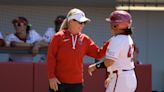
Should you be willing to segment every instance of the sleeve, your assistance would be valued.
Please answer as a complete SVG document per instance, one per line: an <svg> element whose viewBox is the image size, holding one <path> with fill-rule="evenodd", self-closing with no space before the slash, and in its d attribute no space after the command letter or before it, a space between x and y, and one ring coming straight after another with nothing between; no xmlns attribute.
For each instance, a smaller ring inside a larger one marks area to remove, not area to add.
<svg viewBox="0 0 164 92"><path fill-rule="evenodd" d="M106 53L106 59L111 59L115 61L116 61L119 55L121 50L122 42L120 39L113 39L110 41L110 45L108 45Z"/></svg>
<svg viewBox="0 0 164 92"><path fill-rule="evenodd" d="M31 30L30 32L30 36L29 41L30 39L29 43L33 43L43 40L42 36L34 30Z"/></svg>
<svg viewBox="0 0 164 92"><path fill-rule="evenodd" d="M9 47L12 41L14 41L19 42L13 34L10 34L5 37L6 46Z"/></svg>
<svg viewBox="0 0 164 92"><path fill-rule="evenodd" d="M55 73L56 61L57 52L59 45L59 36L57 36L55 35L49 45L48 50L47 59L46 63L48 70L48 78L50 79L54 77L55 77Z"/></svg>
<svg viewBox="0 0 164 92"><path fill-rule="evenodd" d="M109 41L105 42L103 46L104 47L99 48L91 39L88 39L88 43L87 54L88 56L98 59L102 59L105 55L107 48L107 47L109 43Z"/></svg>
<svg viewBox="0 0 164 92"><path fill-rule="evenodd" d="M48 43L51 41L53 35L54 33L55 35L54 30L53 28L48 28L44 35L43 36L43 40Z"/></svg>

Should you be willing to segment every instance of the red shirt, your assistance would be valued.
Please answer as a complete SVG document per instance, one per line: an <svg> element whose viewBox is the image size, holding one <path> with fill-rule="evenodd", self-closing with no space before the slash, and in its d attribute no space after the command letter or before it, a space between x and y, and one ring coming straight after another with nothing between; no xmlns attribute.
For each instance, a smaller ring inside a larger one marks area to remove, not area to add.
<svg viewBox="0 0 164 92"><path fill-rule="evenodd" d="M77 38L75 45L75 48L73 48L73 44L75 40L76 36L76 35L72 36L71 37L71 33L67 30L62 30L64 31L59 31L59 32L55 34L49 46L48 51L47 59L48 73L48 78L50 79L54 77L58 78L59 80L60 81L64 83L82 83L83 81L83 57L86 55L90 56L97 59L101 59L105 55L108 44L108 42L104 44L103 48L101 49L86 35L81 33L77 34Z"/></svg>

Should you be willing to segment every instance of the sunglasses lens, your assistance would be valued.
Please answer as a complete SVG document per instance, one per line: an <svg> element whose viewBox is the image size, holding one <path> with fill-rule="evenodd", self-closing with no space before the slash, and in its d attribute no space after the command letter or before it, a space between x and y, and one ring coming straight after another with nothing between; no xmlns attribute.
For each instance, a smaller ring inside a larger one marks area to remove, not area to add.
<svg viewBox="0 0 164 92"><path fill-rule="evenodd" d="M24 25L24 23L15 23L15 26L19 27Z"/></svg>
<svg viewBox="0 0 164 92"><path fill-rule="evenodd" d="M84 25L88 22L80 22L74 19L72 20L75 21L82 25L83 23Z"/></svg>
<svg viewBox="0 0 164 92"><path fill-rule="evenodd" d="M80 24L84 24L84 25L88 22L80 22Z"/></svg>

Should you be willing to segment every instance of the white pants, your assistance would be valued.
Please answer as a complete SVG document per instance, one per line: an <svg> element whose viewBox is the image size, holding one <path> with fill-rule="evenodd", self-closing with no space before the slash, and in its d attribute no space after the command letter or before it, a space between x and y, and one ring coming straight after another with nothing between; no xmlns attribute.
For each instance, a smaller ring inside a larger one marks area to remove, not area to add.
<svg viewBox="0 0 164 92"><path fill-rule="evenodd" d="M117 78L117 74L115 73L114 73L112 78L110 79L109 84L106 90L106 92L135 92L135 90L137 86L137 82L134 70L130 70L132 71L123 71L122 73L118 74L118 80ZM117 83L116 84L116 79L117 79Z"/></svg>

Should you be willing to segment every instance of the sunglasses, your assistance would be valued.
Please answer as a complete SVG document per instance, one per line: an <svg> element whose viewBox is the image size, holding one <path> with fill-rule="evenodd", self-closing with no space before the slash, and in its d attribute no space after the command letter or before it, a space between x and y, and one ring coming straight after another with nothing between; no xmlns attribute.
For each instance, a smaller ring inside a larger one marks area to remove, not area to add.
<svg viewBox="0 0 164 92"><path fill-rule="evenodd" d="M19 23L15 23L14 26L16 27L20 27L26 25L24 23L18 22Z"/></svg>
<svg viewBox="0 0 164 92"><path fill-rule="evenodd" d="M84 25L88 22L80 22L74 19L72 20L75 21L82 25L83 23Z"/></svg>

